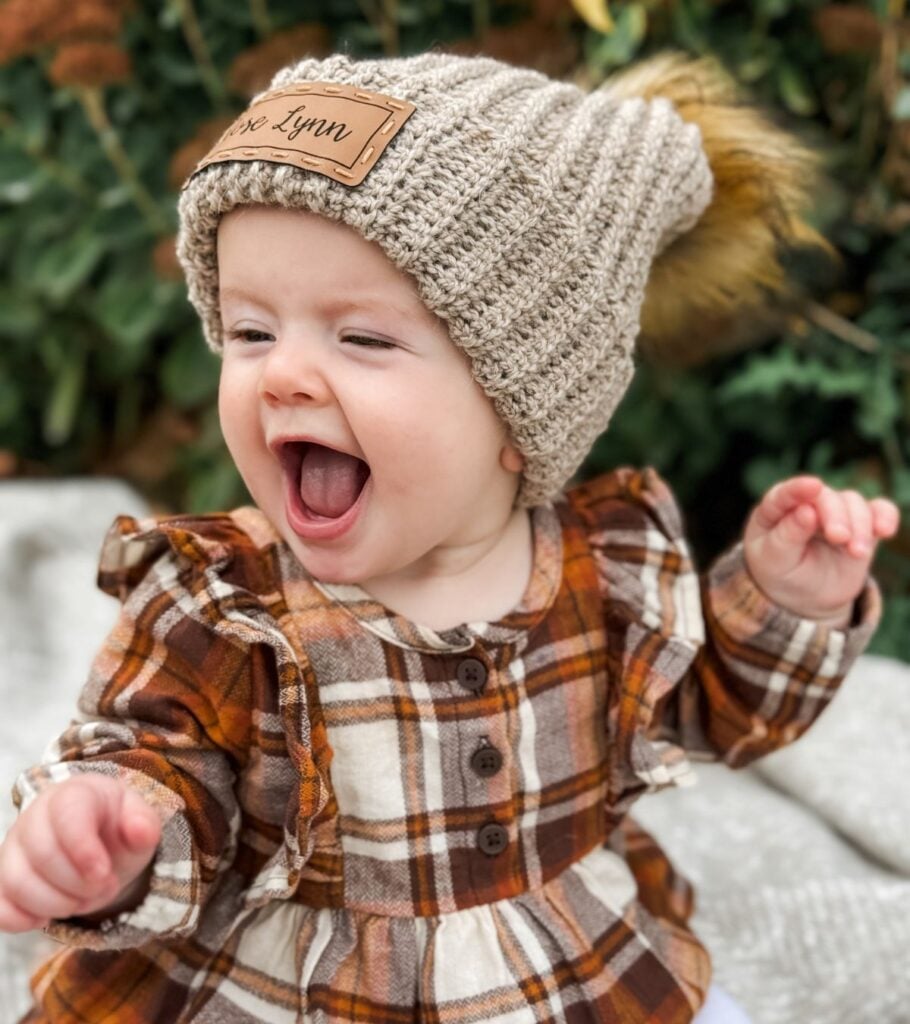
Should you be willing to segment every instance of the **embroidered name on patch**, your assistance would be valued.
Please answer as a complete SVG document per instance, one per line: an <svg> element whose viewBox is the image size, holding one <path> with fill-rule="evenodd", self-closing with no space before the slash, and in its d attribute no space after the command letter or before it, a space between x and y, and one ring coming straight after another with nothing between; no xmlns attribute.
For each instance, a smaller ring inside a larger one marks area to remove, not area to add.
<svg viewBox="0 0 910 1024"><path fill-rule="evenodd" d="M216 162L260 160L288 164L323 174L345 185L358 186L374 166L391 140L416 108L413 103L350 86L320 82L309 82L278 90L263 97L235 120L209 152L195 167L183 187L204 167Z"/></svg>

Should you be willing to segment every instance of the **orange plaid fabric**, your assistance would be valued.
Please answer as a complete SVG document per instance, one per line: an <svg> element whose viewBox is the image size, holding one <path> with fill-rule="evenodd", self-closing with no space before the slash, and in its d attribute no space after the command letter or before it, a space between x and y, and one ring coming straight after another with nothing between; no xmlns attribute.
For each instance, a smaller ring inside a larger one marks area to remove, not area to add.
<svg viewBox="0 0 910 1024"><path fill-rule="evenodd" d="M738 544L699 577L689 555L676 502L656 471L622 468L569 492L564 501L533 509L534 567L523 600L506 618L436 632L403 618L355 587L321 584L309 577L265 518L253 508L207 517L116 521L102 549L99 585L122 600L120 619L93 664L75 719L40 764L19 777L13 795L22 807L43 787L81 771L104 772L127 779L158 809L164 824L149 895L136 909L93 928L77 920L55 922L49 931L66 945L34 975L35 1007L24 1020L132 1024L191 1022L518 1024L691 1021L711 979L707 953L687 926L692 890L627 812L641 794L692 780L692 760L715 758L739 767L797 737L823 709L879 622L882 598L872 578L858 600L851 628L835 631L771 604L748 577Z"/></svg>

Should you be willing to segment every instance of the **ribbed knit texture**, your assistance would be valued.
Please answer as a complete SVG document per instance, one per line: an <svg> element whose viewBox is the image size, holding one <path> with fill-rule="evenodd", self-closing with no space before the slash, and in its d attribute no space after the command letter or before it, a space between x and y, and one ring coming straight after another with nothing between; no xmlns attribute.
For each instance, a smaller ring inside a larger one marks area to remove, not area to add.
<svg viewBox="0 0 910 1024"><path fill-rule="evenodd" d="M712 178L697 126L683 121L668 100L615 99L487 58L428 53L407 58L354 60L344 55L304 60L277 73L268 91L307 81L344 83L413 102L417 107L360 186L351 188L315 172L268 161L215 163L194 175L181 196L178 253L210 347L221 349L216 239L219 218L239 205L256 203L309 210L346 223L382 248L393 263L414 277L423 303L446 323L452 339L470 358L473 373L526 459L518 503L529 506L554 498L576 470L622 398L633 374L633 351L648 272L656 253L695 223L711 199Z"/></svg>

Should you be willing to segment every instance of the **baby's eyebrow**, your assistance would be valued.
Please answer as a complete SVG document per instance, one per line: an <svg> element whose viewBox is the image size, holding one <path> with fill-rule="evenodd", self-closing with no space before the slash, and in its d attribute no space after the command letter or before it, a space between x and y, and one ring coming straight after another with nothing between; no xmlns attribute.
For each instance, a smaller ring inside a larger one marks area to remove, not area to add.
<svg viewBox="0 0 910 1024"><path fill-rule="evenodd" d="M378 296L365 294L361 295L354 294L330 300L325 300L320 303L320 307L325 314L332 316L347 312L392 312L405 319L424 319L426 314L419 304L404 304L388 296Z"/></svg>
<svg viewBox="0 0 910 1024"><path fill-rule="evenodd" d="M249 302L261 306L265 308L269 308L268 304L255 293L251 291L237 287L229 286L227 287L219 287L218 294L220 299L232 299Z"/></svg>
<svg viewBox="0 0 910 1024"><path fill-rule="evenodd" d="M429 313L418 302L405 304L387 295L356 294L330 299L324 299L318 302L318 307L324 315L335 316L348 312L393 312L406 319L429 319ZM268 303L263 301L256 293L236 286L227 286L218 290L222 299L234 299L251 302L268 308Z"/></svg>

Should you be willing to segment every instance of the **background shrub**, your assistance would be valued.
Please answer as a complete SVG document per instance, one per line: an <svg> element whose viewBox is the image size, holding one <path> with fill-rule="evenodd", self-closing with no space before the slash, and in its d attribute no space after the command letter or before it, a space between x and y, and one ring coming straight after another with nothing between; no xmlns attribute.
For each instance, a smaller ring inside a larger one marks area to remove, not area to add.
<svg viewBox="0 0 910 1024"><path fill-rule="evenodd" d="M890 495L910 514L910 382L910 23L903 0L832 4L815 0L660 0L606 3L602 0L175 0L162 3L104 0L6 0L0 3L0 475L118 474L132 481L161 511L221 509L249 500L222 446L214 408L218 364L205 348L173 252L176 195L189 170L274 71L299 56L345 50L355 55L408 54L434 47L496 56L592 87L617 67L667 47L714 55L789 128L826 153L828 179L811 217L842 254L842 266L792 255L792 271L805 296L799 308L761 324L740 324L719 348L695 337L686 359L675 366L643 358L635 383L583 469L584 476L624 462L653 465L670 480L683 506L700 567L738 536L751 505L773 481L796 472L815 472L834 485ZM875 572L886 593L886 616L872 649L910 660L910 526L879 551Z"/></svg>

